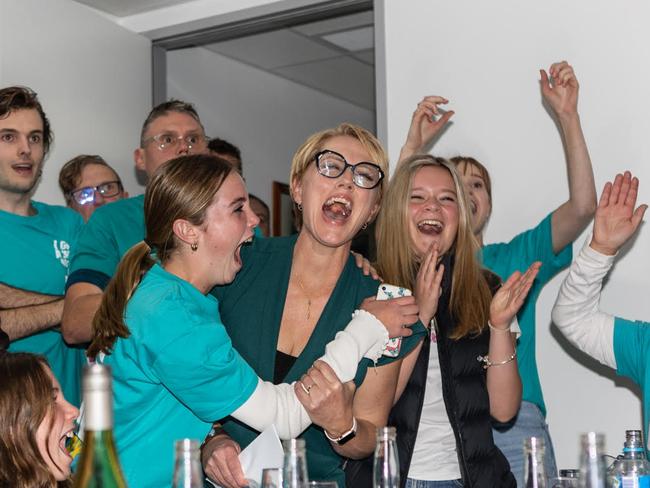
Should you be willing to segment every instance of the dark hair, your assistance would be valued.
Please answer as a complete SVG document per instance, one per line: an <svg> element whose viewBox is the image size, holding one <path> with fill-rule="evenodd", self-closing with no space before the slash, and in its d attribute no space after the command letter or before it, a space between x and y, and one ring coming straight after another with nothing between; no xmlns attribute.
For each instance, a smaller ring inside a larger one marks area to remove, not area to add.
<svg viewBox="0 0 650 488"><path fill-rule="evenodd" d="M40 425L53 407L52 382L46 371L48 364L44 357L28 353L11 353L0 350L0 426L0 487L37 488L66 487L70 486L69 481L57 482L42 456L37 443L36 434Z"/></svg>
<svg viewBox="0 0 650 488"><path fill-rule="evenodd" d="M255 200L261 204L270 215L270 210L268 205L260 198L253 194L249 194L249 201Z"/></svg>
<svg viewBox="0 0 650 488"><path fill-rule="evenodd" d="M4 119L17 110L30 109L35 109L39 114L41 118L43 126L43 143L44 155L48 154L53 139L53 135L49 121L38 99L36 92L27 87L19 86L6 87L0 90L0 119Z"/></svg>
<svg viewBox="0 0 650 488"><path fill-rule="evenodd" d="M149 253L154 249L158 260L163 263L168 260L177 243L172 227L175 220L184 219L197 226L203 224L207 210L227 176L233 171L232 165L223 159L207 154L180 156L163 164L156 172L146 189L144 207L146 234L144 241L132 247L123 257L114 276L109 283L102 297L101 305L93 320L93 339L87 351L88 357L95 357L100 351L109 354L118 337L126 338L131 334L123 319L126 305L144 275L154 264L154 260Z"/></svg>
<svg viewBox="0 0 650 488"><path fill-rule="evenodd" d="M216 153L220 155L230 156L234 158L241 163L241 152L239 148L231 143L225 140L218 138L211 138L208 144L209 151Z"/></svg>
<svg viewBox="0 0 650 488"><path fill-rule="evenodd" d="M99 155L89 155L83 154L75 157L64 164L59 173L59 184L65 199L69 205L72 201L71 193L80 182L82 172L85 167L92 164L104 166L111 170L115 175L117 180L121 183L121 179L115 170Z"/></svg>
<svg viewBox="0 0 650 488"><path fill-rule="evenodd" d="M158 118L166 115L171 112L183 113L195 119L203 130L203 126L200 120L198 113L192 104L180 100L172 99L156 106L150 111L142 127L140 139L140 144L143 148L145 139L146 139L145 134L150 125Z"/></svg>

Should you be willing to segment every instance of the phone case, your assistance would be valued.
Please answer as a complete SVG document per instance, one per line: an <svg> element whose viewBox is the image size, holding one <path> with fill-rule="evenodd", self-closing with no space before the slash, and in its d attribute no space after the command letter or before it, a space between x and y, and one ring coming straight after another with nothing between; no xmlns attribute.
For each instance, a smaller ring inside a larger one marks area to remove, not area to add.
<svg viewBox="0 0 650 488"><path fill-rule="evenodd" d="M379 300L384 300L407 296L411 296L411 292L409 289L390 284L382 283L379 287L376 299ZM393 338L389 340L382 353L384 356L391 357L397 357L399 354L401 346L401 338Z"/></svg>

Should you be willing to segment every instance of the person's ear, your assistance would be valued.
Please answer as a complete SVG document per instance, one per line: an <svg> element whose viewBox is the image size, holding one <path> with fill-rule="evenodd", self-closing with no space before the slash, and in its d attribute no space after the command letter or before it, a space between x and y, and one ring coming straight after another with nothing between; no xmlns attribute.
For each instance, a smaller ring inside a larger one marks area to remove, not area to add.
<svg viewBox="0 0 650 488"><path fill-rule="evenodd" d="M172 228L174 235L181 241L185 243L190 246L194 246L198 243L199 235L198 228L186 220L182 219L176 219L173 223Z"/></svg>
<svg viewBox="0 0 650 488"><path fill-rule="evenodd" d="M134 150L134 160L136 168L141 171L145 172L145 160L144 149L142 148L138 148Z"/></svg>

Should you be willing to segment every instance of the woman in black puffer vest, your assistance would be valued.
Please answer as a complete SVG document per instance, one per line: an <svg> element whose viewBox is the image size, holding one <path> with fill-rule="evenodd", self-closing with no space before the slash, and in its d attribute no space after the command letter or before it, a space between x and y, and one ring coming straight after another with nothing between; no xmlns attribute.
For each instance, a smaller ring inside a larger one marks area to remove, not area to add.
<svg viewBox="0 0 650 488"><path fill-rule="evenodd" d="M420 309L420 320L431 327L430 336L403 361L394 407L387 425L396 426L402 488L457 487L486 488L517 487L506 459L493 442L491 425L509 422L516 414L521 398L521 383L518 373L514 346L518 330L516 316L540 266L535 263L524 275L514 274L501 288L497 277L480 267L477 257L478 247L471 229L469 207L461 181L452 164L443 159L419 154L401 162L392 179L379 217L377 229L378 253L378 270L386 282L414 290ZM351 462L347 469L349 487L369 486L367 463Z"/></svg>

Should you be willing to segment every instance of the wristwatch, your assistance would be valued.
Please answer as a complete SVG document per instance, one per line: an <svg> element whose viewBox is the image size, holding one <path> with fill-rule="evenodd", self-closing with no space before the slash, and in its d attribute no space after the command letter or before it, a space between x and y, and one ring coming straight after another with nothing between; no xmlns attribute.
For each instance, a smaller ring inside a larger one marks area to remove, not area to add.
<svg viewBox="0 0 650 488"><path fill-rule="evenodd" d="M357 422L355 417L353 415L353 420L352 427L347 431L343 433L337 438L331 437L325 429L324 430L325 435L329 441L336 443L338 445L343 445L351 440L356 436L357 426Z"/></svg>

